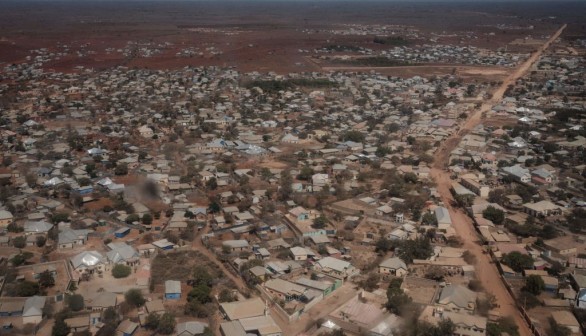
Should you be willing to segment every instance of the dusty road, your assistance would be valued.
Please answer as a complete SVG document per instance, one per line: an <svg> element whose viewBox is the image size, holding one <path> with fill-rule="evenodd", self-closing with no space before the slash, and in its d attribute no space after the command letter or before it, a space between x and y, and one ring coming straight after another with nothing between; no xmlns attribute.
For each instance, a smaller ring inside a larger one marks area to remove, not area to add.
<svg viewBox="0 0 586 336"><path fill-rule="evenodd" d="M464 248L472 253L477 258L476 273L487 292L493 294L496 298L501 316L511 316L515 318L521 336L528 336L533 334L515 306L515 299L510 295L501 279L496 266L492 264L488 255L483 254L483 249L477 242L478 237L471 218L461 210L451 206L453 198L450 192L451 181L448 173L444 169L448 166L449 155L459 144L463 136L481 122L485 113L489 111L500 102L508 86L526 74L541 55L561 34L566 27L565 24L554 34L534 53L510 75L504 80L502 84L493 94L492 98L471 114L462 126L460 131L442 143L436 154L434 161L434 166L431 171L431 176L437 184L437 189L445 206L450 212L454 228L464 243Z"/></svg>

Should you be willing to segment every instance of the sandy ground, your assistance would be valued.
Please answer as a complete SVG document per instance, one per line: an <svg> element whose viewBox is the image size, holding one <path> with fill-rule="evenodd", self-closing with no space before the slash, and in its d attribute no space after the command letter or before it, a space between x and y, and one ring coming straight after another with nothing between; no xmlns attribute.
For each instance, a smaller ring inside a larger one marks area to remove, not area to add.
<svg viewBox="0 0 586 336"><path fill-rule="evenodd" d="M508 293L496 267L491 261L489 256L483 253L482 246L477 243L478 238L472 220L461 209L452 207L453 198L449 190L452 182L448 173L443 168L447 166L449 154L459 143L464 135L471 130L482 121L483 115L501 100L509 84L513 83L527 73L527 72L554 40L558 38L566 27L565 24L524 63L513 72L494 93L492 99L485 103L481 107L471 114L462 127L461 131L443 143L436 155L431 175L437 184L437 188L445 205L449 211L456 231L464 243L463 247L472 253L477 259L476 269L478 278L488 293L495 295L499 306L498 310L501 316L513 316L519 328L520 336L528 336L532 334L516 307L514 298Z"/></svg>

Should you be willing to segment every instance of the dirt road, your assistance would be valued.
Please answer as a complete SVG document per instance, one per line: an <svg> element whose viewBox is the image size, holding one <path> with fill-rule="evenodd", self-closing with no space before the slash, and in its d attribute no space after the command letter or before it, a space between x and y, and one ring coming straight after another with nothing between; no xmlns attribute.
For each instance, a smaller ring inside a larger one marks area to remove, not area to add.
<svg viewBox="0 0 586 336"><path fill-rule="evenodd" d="M248 290L248 288L241 277L237 276L232 272L219 260L215 254L210 251L204 246L202 242L201 237L208 233L210 228L207 226L197 236L192 244L192 249L197 251L203 254L210 260L216 264L219 268L227 277L233 281L237 288L241 293L246 293Z"/></svg>
<svg viewBox="0 0 586 336"><path fill-rule="evenodd" d="M519 328L520 336L528 336L533 334L515 306L515 300L506 289L504 284L495 265L491 263L490 257L483 253L482 247L477 243L478 237L471 218L460 209L452 207L453 198L450 191L451 181L449 173L444 170L448 165L449 155L459 144L463 136L481 122L485 113L489 111L500 102L508 86L526 74L552 42L558 38L566 27L565 24L554 34L534 53L510 75L504 80L502 85L494 92L492 98L471 114L462 126L460 131L444 141L436 153L431 175L437 185L437 189L445 206L450 212L454 228L464 243L464 248L472 253L477 258L476 275L483 285L487 292L493 294L496 298L501 316L513 316Z"/></svg>

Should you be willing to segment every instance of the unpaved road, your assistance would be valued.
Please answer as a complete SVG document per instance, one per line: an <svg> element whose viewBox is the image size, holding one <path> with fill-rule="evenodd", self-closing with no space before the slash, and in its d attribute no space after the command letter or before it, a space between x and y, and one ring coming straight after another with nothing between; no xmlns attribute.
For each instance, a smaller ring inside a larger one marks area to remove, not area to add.
<svg viewBox="0 0 586 336"><path fill-rule="evenodd" d="M490 257L483 253L483 249L477 242L478 237L471 218L460 209L452 207L453 198L450 191L451 183L450 174L443 169L448 166L449 155L459 144L463 136L481 122L485 113L489 111L500 102L508 86L526 74L541 55L561 34L566 27L565 24L554 34L534 53L511 74L504 80L502 84L493 94L492 98L472 113L462 126L460 131L444 141L436 153L431 175L437 185L437 189L445 206L450 212L454 228L464 243L464 248L472 253L476 258L476 275L483 285L487 292L493 294L496 298L501 316L513 316L519 328L520 336L529 336L533 334L515 306L515 300L506 289L504 284L495 265L491 263Z"/></svg>

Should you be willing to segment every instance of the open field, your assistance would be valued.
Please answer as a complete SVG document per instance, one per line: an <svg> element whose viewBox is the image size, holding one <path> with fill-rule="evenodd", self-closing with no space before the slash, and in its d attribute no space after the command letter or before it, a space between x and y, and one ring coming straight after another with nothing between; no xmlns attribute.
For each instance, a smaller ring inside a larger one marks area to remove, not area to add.
<svg viewBox="0 0 586 336"><path fill-rule="evenodd" d="M303 5L275 2L151 2L117 2L114 11L111 3L89 1L72 5L68 2L53 2L51 6L11 1L0 3L0 63L17 63L32 55L29 51L47 48L49 52L63 54L44 63L45 70L72 71L77 65L102 69L118 65L165 69L181 68L187 66L233 66L242 71L278 72L282 73L320 70L315 63L307 60L305 52L335 44L379 50L393 46L373 42L374 33L367 31L362 34L347 33L349 22L369 27L392 25L403 31L416 32L410 43L419 44L428 43L430 38L441 44L464 44L484 48L496 49L528 35L538 38L551 32L558 23L556 19L543 19L545 14L563 16L565 22L579 22L578 11L560 6L552 8L539 4L529 12L515 4L500 4L496 6L460 4L371 3L367 6L362 3L309 3ZM501 30L496 28L497 23L519 26L533 26L532 30L522 29ZM409 75L416 73L415 69L404 69L396 74ZM443 69L416 69L433 74ZM474 74L469 70L462 70L464 76ZM574 34L581 34L580 28L574 27ZM517 46L518 50L523 51L523 46ZM448 14L452 20L444 20Z"/></svg>

